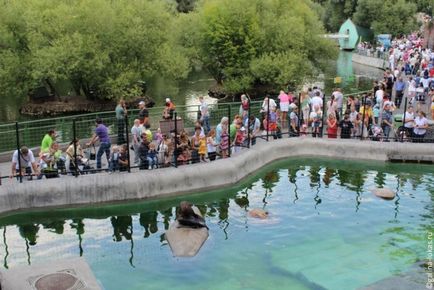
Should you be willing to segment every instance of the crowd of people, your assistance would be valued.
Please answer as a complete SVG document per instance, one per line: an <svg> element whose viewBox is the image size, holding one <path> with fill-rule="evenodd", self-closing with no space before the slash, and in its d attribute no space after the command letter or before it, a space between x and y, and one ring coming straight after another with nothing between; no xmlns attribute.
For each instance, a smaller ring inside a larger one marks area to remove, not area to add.
<svg viewBox="0 0 434 290"><path fill-rule="evenodd" d="M424 142L428 126L427 112L431 109L431 118L434 119L434 52L421 46L422 40L418 35L413 34L409 36L394 39L388 52L389 58L389 69L385 71L383 79L374 81L372 91L359 96L355 95L345 98L341 89L336 87L328 97L321 88L314 87L296 94L291 91L280 91L275 100L270 95L266 95L259 110L252 111L250 98L244 94L240 97L239 111L234 117L226 116L213 128L210 123L211 112L204 97L199 97L199 106L198 119L190 132L185 129L162 132L161 127L152 133L149 112L144 101L138 103L139 112L130 129L125 127L128 111L124 101L120 100L115 110L117 129L117 145L112 145L109 129L100 118L96 118L94 133L87 143L82 145L89 149L84 152L79 139L71 140L64 153L56 141L56 130L50 130L42 139L38 161L30 149L24 146L14 152L12 159L12 177L21 174L33 178L52 177L69 173L78 174L94 170L89 160L96 160L96 171L105 170L111 172L128 170L132 167L143 169L152 169L174 165L178 166L194 163L214 161L218 158L224 158L256 144L258 138L282 138L286 133L288 137L302 137L308 135L315 137L341 138L343 139L356 138L380 141L388 141L392 138L402 141ZM170 98L166 98L162 119L173 123L176 107ZM405 107L401 123L397 126L395 118L396 112ZM107 167L103 169L102 159L105 155ZM129 133L129 147L127 143L127 129ZM134 158L129 157L134 151ZM95 145L99 145L97 151Z"/></svg>

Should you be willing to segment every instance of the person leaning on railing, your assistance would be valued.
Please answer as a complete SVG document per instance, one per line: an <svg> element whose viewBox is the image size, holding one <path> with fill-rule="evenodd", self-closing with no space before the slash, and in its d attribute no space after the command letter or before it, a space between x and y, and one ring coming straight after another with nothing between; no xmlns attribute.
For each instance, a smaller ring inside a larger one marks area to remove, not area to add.
<svg viewBox="0 0 434 290"><path fill-rule="evenodd" d="M75 165L80 166L87 162L87 159L84 158L83 151L80 145L79 139L75 139L70 142L70 143L66 151L66 159L65 166L67 171L69 172L73 170L75 170ZM77 160L77 165L75 161L75 160ZM79 170L79 167L77 167L77 170Z"/></svg>
<svg viewBox="0 0 434 290"><path fill-rule="evenodd" d="M423 140L426 134L428 126L428 119L426 118L426 114L422 111L420 109L417 113L417 116L414 121L415 125L413 129L413 142L419 143L423 143L424 141Z"/></svg>
<svg viewBox="0 0 434 290"><path fill-rule="evenodd" d="M103 123L102 119L100 118L96 118L96 125L95 132L92 137L90 142L86 144L89 146L94 145L97 140L101 141L100 142L100 144L96 157L97 165L97 169L101 169L102 165L101 164L101 158L104 153L105 153L107 161L108 164L109 162L110 156L111 142L110 138L108 134L108 129Z"/></svg>
<svg viewBox="0 0 434 290"><path fill-rule="evenodd" d="M32 180L32 167L35 175L39 175L40 173L39 169L32 151L25 146L22 146L20 149L20 155L17 150L15 150L12 156L11 178L16 176L20 174L23 175L28 175L28 180ZM18 158L18 154L20 157L20 161Z"/></svg>
<svg viewBox="0 0 434 290"><path fill-rule="evenodd" d="M48 152L52 144L56 139L56 134L55 130L52 129L48 131L48 132L43 138L41 144L40 151L43 152Z"/></svg>

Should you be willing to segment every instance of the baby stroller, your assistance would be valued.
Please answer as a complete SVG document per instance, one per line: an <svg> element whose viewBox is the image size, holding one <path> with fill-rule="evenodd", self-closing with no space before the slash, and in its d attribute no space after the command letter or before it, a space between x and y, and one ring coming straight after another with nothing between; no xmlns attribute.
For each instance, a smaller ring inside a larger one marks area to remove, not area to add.
<svg viewBox="0 0 434 290"><path fill-rule="evenodd" d="M372 125L371 128L372 135L371 140L374 141L382 141L384 137L383 129L379 126L375 125Z"/></svg>
<svg viewBox="0 0 434 290"><path fill-rule="evenodd" d="M410 141L412 136L412 132L411 129L407 128L403 126L400 126L396 131L396 138L401 142L405 142Z"/></svg>

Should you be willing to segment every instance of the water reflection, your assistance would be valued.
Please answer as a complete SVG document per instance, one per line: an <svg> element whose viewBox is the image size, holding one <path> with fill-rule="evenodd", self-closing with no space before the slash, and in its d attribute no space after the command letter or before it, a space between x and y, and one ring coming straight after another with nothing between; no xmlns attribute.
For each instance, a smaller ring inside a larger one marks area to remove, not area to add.
<svg viewBox="0 0 434 290"><path fill-rule="evenodd" d="M292 212L300 208L307 209L306 204L310 205L310 212L314 209L319 215L319 207L325 208L335 203L337 199L349 200L351 212L358 212L363 203L362 196L370 194L366 184L374 184L379 187L395 188L396 194L395 201L385 204L394 206L389 208L394 214L394 219L398 220L403 199L408 194L402 189L425 184L430 193L434 193L434 189L429 182L422 182L425 175L404 173L396 173L386 170L378 170L374 172L363 167L349 170L335 164L331 166L322 166L318 165L304 166L294 164L284 169L276 169L266 172L254 182L238 191L216 196L209 194L199 198L192 197L192 202L196 204L202 214L207 220L212 230L221 231L225 240L230 239L230 227L242 223L247 230L252 220L246 213L252 208L259 207L275 210L280 210L279 205L286 202L285 206L293 206ZM17 223L18 233L25 245L25 253L27 257L27 263L31 265L32 246L48 242L47 239L39 239L51 234L49 241L70 234L77 237L76 242L79 256L84 256L83 237L86 231L94 234L96 230L90 219L95 218L103 221L104 225L110 228L108 237L101 236L106 242L127 245L129 251L128 260L130 265L134 268L134 247L138 240L147 239L154 236L160 241L160 246L167 245L164 233L175 219L178 208L179 199L159 203L155 203L153 207L145 204L141 206L122 207L109 213L103 210L99 215L94 213L99 210L82 211L78 217L74 211L69 218L64 216L55 218L51 215L32 215L28 216L24 215L21 222L8 222L6 218L0 220L0 226L3 226L3 242L5 246L5 255L3 259L3 267L7 269L10 252L7 225ZM285 190L283 196L278 196L283 192L276 189L277 186L284 184L283 176L288 176L289 188ZM428 220L432 217L421 211L420 216ZM432 211L432 204L425 208ZM232 216L232 212L237 212L236 217ZM288 189L290 194L288 198Z"/></svg>
<svg viewBox="0 0 434 290"><path fill-rule="evenodd" d="M288 178L290 183L294 185L294 198L293 203L295 204L298 199L299 199L298 194L297 176L298 168L291 168L289 169L288 170Z"/></svg>
<svg viewBox="0 0 434 290"><path fill-rule="evenodd" d="M144 238L148 238L151 234L154 234L158 232L158 228L157 221L158 214L155 210L155 212L149 212L141 213L140 215L139 222L141 226L145 229L144 236Z"/></svg>
<svg viewBox="0 0 434 290"><path fill-rule="evenodd" d="M9 255L8 246L6 236L6 227L7 229L6 225L3 230L3 242L5 246L5 253L4 262L3 264L4 268L8 269L9 268L7 263L7 259Z"/></svg>
<svg viewBox="0 0 434 290"><path fill-rule="evenodd" d="M83 235L85 231L84 228L84 224L82 219L73 219L71 223L70 224L71 229L75 229L76 230L76 234L78 238L78 242L79 254L81 258L83 255L82 239L82 235Z"/></svg>
<svg viewBox="0 0 434 290"><path fill-rule="evenodd" d="M26 248L27 260L28 265L31 265L31 263L30 246L32 246L36 245L38 236L37 235L40 229L39 225L35 224L27 224L29 225L25 225L19 226L19 231L20 235L24 238Z"/></svg>
<svg viewBox="0 0 434 290"><path fill-rule="evenodd" d="M63 234L64 230L64 227L65 221L52 221L54 222L47 223L43 223L42 225L44 229L48 229L49 231L60 235Z"/></svg>

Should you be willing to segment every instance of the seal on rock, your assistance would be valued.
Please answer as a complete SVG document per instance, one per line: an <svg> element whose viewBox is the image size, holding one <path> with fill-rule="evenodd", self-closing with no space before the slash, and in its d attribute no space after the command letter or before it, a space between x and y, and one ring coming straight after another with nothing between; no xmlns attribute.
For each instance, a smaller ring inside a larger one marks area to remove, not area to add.
<svg viewBox="0 0 434 290"><path fill-rule="evenodd" d="M189 203L190 202L182 201L177 215L177 219L169 225L169 229L166 231L165 236L168 242L174 256L179 257L191 257L196 255L208 237L208 228L198 208Z"/></svg>

